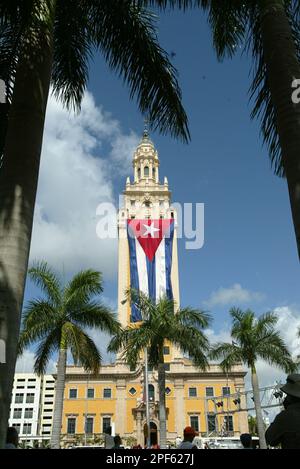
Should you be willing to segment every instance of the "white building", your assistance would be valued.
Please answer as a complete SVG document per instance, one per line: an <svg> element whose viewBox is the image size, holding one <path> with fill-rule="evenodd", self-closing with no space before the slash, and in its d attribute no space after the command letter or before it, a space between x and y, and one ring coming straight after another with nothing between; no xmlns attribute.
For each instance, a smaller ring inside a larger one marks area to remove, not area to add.
<svg viewBox="0 0 300 469"><path fill-rule="evenodd" d="M9 426L14 426L17 430L20 436L20 440L30 443L36 440L50 439L52 427L53 412L54 404L54 385L55 381L52 375L46 375L40 377L32 373L15 373L9 421Z"/></svg>

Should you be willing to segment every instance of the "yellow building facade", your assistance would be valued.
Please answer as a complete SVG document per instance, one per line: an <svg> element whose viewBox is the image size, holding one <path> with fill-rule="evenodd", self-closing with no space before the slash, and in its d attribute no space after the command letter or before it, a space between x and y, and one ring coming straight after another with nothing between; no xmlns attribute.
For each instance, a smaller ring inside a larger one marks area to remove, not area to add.
<svg viewBox="0 0 300 469"><path fill-rule="evenodd" d="M225 375L217 365L212 364L206 372L200 371L176 348L167 343L165 347L166 379L167 441L174 443L177 436L182 437L184 426L191 425L202 435L237 435L248 431L247 413L239 410L245 408L242 397L245 372L242 367L237 366L229 373ZM91 434L103 435L107 427L111 427L113 433L118 434L126 441L135 441L143 446L145 442L144 430L146 422L146 412L144 400L144 369L142 361L136 370L131 371L121 358L117 357L115 364L102 366L98 376L89 376L80 367L68 367L67 371L64 401L62 434L69 436ZM126 326L130 321L130 306L124 302L124 293L130 286L130 264L127 234L127 219L174 219L174 236L172 250L172 261L171 280L174 300L178 308L180 304L177 246L177 214L172 204L167 177L161 184L159 178L159 161L158 154L146 130L133 156L134 177L132 182L127 178L123 204L119 211L118 222L119 251L118 256L118 314L121 325ZM151 430L151 443L159 441L158 391L157 371L149 371L149 390Z"/></svg>

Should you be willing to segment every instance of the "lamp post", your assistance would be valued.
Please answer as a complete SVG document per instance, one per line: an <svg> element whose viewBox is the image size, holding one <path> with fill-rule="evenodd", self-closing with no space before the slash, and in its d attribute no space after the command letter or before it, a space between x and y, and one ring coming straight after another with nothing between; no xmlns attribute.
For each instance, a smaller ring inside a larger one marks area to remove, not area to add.
<svg viewBox="0 0 300 469"><path fill-rule="evenodd" d="M146 445L149 449L150 445L150 419L149 398L149 390L148 369L148 351L146 347L144 351L145 363L145 397L146 403L145 401L146 407L146 416L147 434Z"/></svg>

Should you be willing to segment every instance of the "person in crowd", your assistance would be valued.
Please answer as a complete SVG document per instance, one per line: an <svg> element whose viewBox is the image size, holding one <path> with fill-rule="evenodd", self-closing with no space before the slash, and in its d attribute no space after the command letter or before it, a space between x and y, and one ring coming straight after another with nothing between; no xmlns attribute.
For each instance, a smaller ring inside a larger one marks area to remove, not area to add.
<svg viewBox="0 0 300 469"><path fill-rule="evenodd" d="M245 433L240 435L240 440L242 444L244 450L245 449L252 449L252 435L248 433Z"/></svg>
<svg viewBox="0 0 300 469"><path fill-rule="evenodd" d="M198 434L192 427L188 426L184 428L184 438L182 442L179 446L178 448L181 449L198 449L196 445L193 442L194 439Z"/></svg>
<svg viewBox="0 0 300 469"><path fill-rule="evenodd" d="M120 435L116 435L114 438L114 444L113 449L119 449L123 448L122 443L122 441Z"/></svg>
<svg viewBox="0 0 300 469"><path fill-rule="evenodd" d="M286 384L280 388L286 395L286 396L283 402L284 410L278 414L272 424L270 425L265 434L267 444L272 447L280 445L282 449L300 449L300 374L295 373L287 376Z"/></svg>
<svg viewBox="0 0 300 469"><path fill-rule="evenodd" d="M5 449L17 449L18 446L18 442L19 438L17 430L15 427L8 427L7 432Z"/></svg>
<svg viewBox="0 0 300 469"><path fill-rule="evenodd" d="M111 435L112 431L111 427L109 427L106 429L105 436L105 449L111 449L113 448L115 443L114 441L114 437Z"/></svg>

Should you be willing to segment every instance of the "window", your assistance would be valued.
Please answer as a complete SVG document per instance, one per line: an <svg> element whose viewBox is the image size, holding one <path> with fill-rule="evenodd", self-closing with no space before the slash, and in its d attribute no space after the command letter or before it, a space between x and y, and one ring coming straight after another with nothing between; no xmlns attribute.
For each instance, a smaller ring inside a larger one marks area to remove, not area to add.
<svg viewBox="0 0 300 469"><path fill-rule="evenodd" d="M148 389L149 401L154 401L155 399L155 389L153 385L151 384L149 384Z"/></svg>
<svg viewBox="0 0 300 469"><path fill-rule="evenodd" d="M142 169L138 168L138 176L139 180L141 176L141 170Z"/></svg>
<svg viewBox="0 0 300 469"><path fill-rule="evenodd" d="M214 395L214 388L212 387L206 387L206 397L213 397Z"/></svg>
<svg viewBox="0 0 300 469"><path fill-rule="evenodd" d="M170 371L170 364L169 363L165 363L164 365L165 371Z"/></svg>
<svg viewBox="0 0 300 469"><path fill-rule="evenodd" d="M149 177L149 168L150 167L146 166L144 168L144 177Z"/></svg>
<svg viewBox="0 0 300 469"><path fill-rule="evenodd" d="M129 392L132 396L136 394L136 389L132 387L133 388L130 388Z"/></svg>
<svg viewBox="0 0 300 469"><path fill-rule="evenodd" d="M28 382L36 382L36 379L35 378L32 378L28 379Z"/></svg>
<svg viewBox="0 0 300 469"><path fill-rule="evenodd" d="M193 387L189 388L189 397L197 397L197 388Z"/></svg>
<svg viewBox="0 0 300 469"><path fill-rule="evenodd" d="M169 355L170 353L170 347L169 346L165 346L164 345L163 350L164 355Z"/></svg>
<svg viewBox="0 0 300 469"><path fill-rule="evenodd" d="M76 399L77 397L77 389L70 389L69 392L69 398L72 399Z"/></svg>
<svg viewBox="0 0 300 469"><path fill-rule="evenodd" d="M20 389L24 389L24 385L17 385L17 387L15 388Z"/></svg>
<svg viewBox="0 0 300 469"><path fill-rule="evenodd" d="M17 429L18 434L20 434L20 430L21 426L22 425L14 423L12 426Z"/></svg>
<svg viewBox="0 0 300 469"><path fill-rule="evenodd" d="M16 419L20 419L22 416L22 408L15 408L13 414L13 418Z"/></svg>
<svg viewBox="0 0 300 469"><path fill-rule="evenodd" d="M42 431L42 435L50 435L51 433L51 431Z"/></svg>
<svg viewBox="0 0 300 469"><path fill-rule="evenodd" d="M207 420L208 432L214 432L216 429L216 415L213 413L209 413L207 416Z"/></svg>
<svg viewBox="0 0 300 469"><path fill-rule="evenodd" d="M227 432L233 432L234 430L233 420L233 416L231 415L227 416L224 416L224 430Z"/></svg>
<svg viewBox="0 0 300 469"><path fill-rule="evenodd" d="M54 383L52 387L48 386L44 389L47 391L49 391L54 390Z"/></svg>
<svg viewBox="0 0 300 469"><path fill-rule="evenodd" d="M108 430L111 426L111 418L109 417L103 417L102 422L102 433L107 433Z"/></svg>
<svg viewBox="0 0 300 469"><path fill-rule="evenodd" d="M21 378L17 379L18 384L20 382L25 382L25 379L22 379ZM29 381L30 381L30 380L29 379Z"/></svg>
<svg viewBox="0 0 300 469"><path fill-rule="evenodd" d="M197 416L190 416L190 426L197 432L199 432L199 417Z"/></svg>
<svg viewBox="0 0 300 469"><path fill-rule="evenodd" d="M32 419L33 417L33 408L25 408L24 418L27 419Z"/></svg>
<svg viewBox="0 0 300 469"><path fill-rule="evenodd" d="M130 201L131 207L135 207L135 200L132 200Z"/></svg>
<svg viewBox="0 0 300 469"><path fill-rule="evenodd" d="M93 421L94 421L93 417L88 417L86 418L85 427L85 433L90 434L94 433L93 432Z"/></svg>
<svg viewBox="0 0 300 469"><path fill-rule="evenodd" d="M94 388L88 388L87 391L87 398L94 398Z"/></svg>
<svg viewBox="0 0 300 469"><path fill-rule="evenodd" d="M34 403L34 398L35 394L31 393L30 393L26 395L26 403Z"/></svg>
<svg viewBox="0 0 300 469"><path fill-rule="evenodd" d="M105 388L103 391L103 398L111 398L112 396L112 392L110 388Z"/></svg>
<svg viewBox="0 0 300 469"><path fill-rule="evenodd" d="M70 434L75 434L76 424L76 418L71 417L73 418L68 418L67 421L67 433Z"/></svg>
<svg viewBox="0 0 300 469"><path fill-rule="evenodd" d="M15 396L15 403L23 403L24 395L24 394L17 393Z"/></svg>
<svg viewBox="0 0 300 469"><path fill-rule="evenodd" d="M226 386L227 387L223 387L222 390L222 395L225 396L229 396L230 394L230 387Z"/></svg>
<svg viewBox="0 0 300 469"><path fill-rule="evenodd" d="M53 412L53 409L44 409L45 414L46 413L49 412Z"/></svg>
<svg viewBox="0 0 300 469"><path fill-rule="evenodd" d="M28 385L27 388L30 389L35 389L35 385Z"/></svg>
<svg viewBox="0 0 300 469"><path fill-rule="evenodd" d="M44 415L43 420L52 420L52 416L45 416Z"/></svg>
<svg viewBox="0 0 300 469"><path fill-rule="evenodd" d="M53 394L45 394L45 398L53 398Z"/></svg>
<svg viewBox="0 0 300 469"><path fill-rule="evenodd" d="M171 218L174 218L174 212L172 210L171 214Z"/></svg>
<svg viewBox="0 0 300 469"><path fill-rule="evenodd" d="M152 171L153 176L151 176L155 179L156 170L154 167Z"/></svg>
<svg viewBox="0 0 300 469"><path fill-rule="evenodd" d="M168 387L166 387L165 390L166 395L170 395L171 391L172 390Z"/></svg>
<svg viewBox="0 0 300 469"><path fill-rule="evenodd" d="M23 434L31 434L32 428L32 424L30 423L24 423L23 426Z"/></svg>

